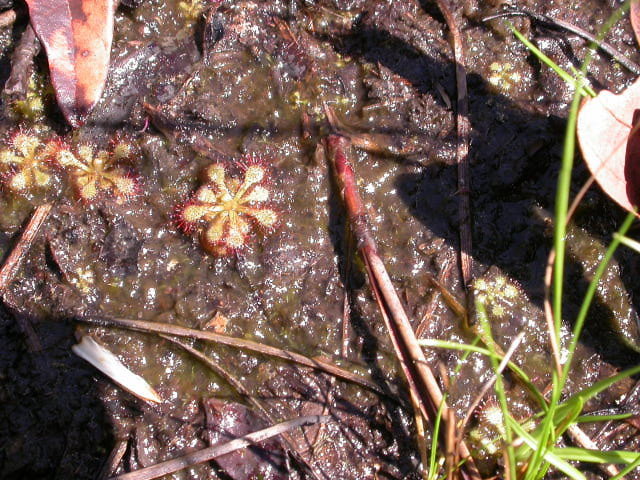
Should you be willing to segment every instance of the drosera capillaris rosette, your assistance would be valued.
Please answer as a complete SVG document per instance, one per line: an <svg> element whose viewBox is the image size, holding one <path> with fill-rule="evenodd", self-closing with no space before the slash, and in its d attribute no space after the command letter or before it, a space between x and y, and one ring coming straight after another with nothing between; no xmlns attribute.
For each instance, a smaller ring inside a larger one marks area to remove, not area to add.
<svg viewBox="0 0 640 480"><path fill-rule="evenodd" d="M17 129L8 135L9 139L0 151L0 166L3 183L11 192L28 196L39 190L42 191L47 189L52 185L54 176L51 166L51 159L60 151L61 145L60 140L47 130L27 129Z"/></svg>
<svg viewBox="0 0 640 480"><path fill-rule="evenodd" d="M175 215L179 227L186 233L197 233L203 249L215 256L221 257L240 252L247 248L252 232L259 230L265 232L272 232L279 220L279 214L269 205L273 198L273 192L268 185L270 172L265 163L255 156L247 155L235 164L216 162L208 166L204 172L204 184L198 188L189 200L177 207Z"/></svg>
<svg viewBox="0 0 640 480"><path fill-rule="evenodd" d="M56 154L55 159L57 164L66 171L79 199L86 203L90 203L106 197L114 197L117 203L122 203L138 195L140 191L139 181L134 174L131 166L134 148L129 141L113 141L110 150L102 150L90 144L81 144L60 149Z"/></svg>

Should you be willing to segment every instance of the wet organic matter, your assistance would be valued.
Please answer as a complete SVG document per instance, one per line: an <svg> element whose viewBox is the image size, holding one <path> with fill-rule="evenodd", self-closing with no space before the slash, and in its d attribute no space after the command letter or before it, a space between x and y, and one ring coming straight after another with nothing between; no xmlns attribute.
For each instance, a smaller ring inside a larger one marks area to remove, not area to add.
<svg viewBox="0 0 640 480"><path fill-rule="evenodd" d="M542 391L550 383L552 366L544 317L544 272L551 243L552 215L570 88L528 53L499 20L480 21L500 9L499 2L463 1L453 7L466 49L470 134L470 191L458 192L455 65L443 17L430 2L359 0L201 2L202 12L189 16L179 0L149 0L115 11L110 71L104 94L82 127L70 132L59 112L25 119L24 131L37 131L43 144L55 139L75 156L56 171L48 192L22 196L5 187L0 196L0 250L6 258L30 213L44 198L57 200L38 240L34 241L14 282L4 291L0 319L0 455L0 478L95 478L112 448L116 459L104 467L107 477L148 466L209 446L223 421L258 429L266 420L238 419L237 403L247 400L227 381L173 343L154 334L74 322L79 318L127 318L207 330L224 317L224 333L344 366L375 383L382 394L282 359L198 340L182 340L225 367L276 421L312 414L330 413L336 421L291 432L299 462L271 461L290 478L419 479L420 474L411 403L385 327L350 236L337 185L318 145L336 125L363 147L353 153L357 184L379 253L411 323L425 337L469 343L474 337L429 280L434 277L458 299L464 294L459 262L459 194L470 195L475 287L485 297L495 341L505 350L521 331L525 337L512 358ZM610 320L636 321L639 256L620 249L592 312L569 380L572 393L638 361L631 327L620 338ZM593 186L579 207L570 227L565 334L579 307L594 264L625 213ZM164 401L157 408L138 401L70 354L74 330L95 335L133 371L146 379ZM461 417L492 371L485 357L427 348L426 361L442 376L450 407ZM614 9L608 1L522 0L517 6L595 30ZM527 17L516 17L513 23L567 71L586 55L583 39L538 26ZM587 74L594 87L618 91L633 81L630 74L607 57L597 55ZM0 80L9 77L9 57L27 20L22 13L13 31L0 29ZM526 419L533 411L529 393L507 374L505 387L517 418ZM638 60L631 25L622 21L607 38L620 52ZM632 450L639 445L633 424L617 424L606 445ZM609 408L633 387L628 379L589 402L587 411ZM188 468L173 478L226 478L223 463ZM179 217L201 236L214 227L208 241L195 242L176 224L175 205L182 205ZM11 102L5 101L0 124L7 139L15 129ZM501 459L485 452L480 466L484 475L500 472ZM274 212L260 222L254 215L230 215L239 207ZM114 138L128 139L137 154L116 154ZM581 162L574 173L574 194L589 175ZM19 326L29 325L42 347L31 352L30 335ZM35 73L46 80L43 57L35 57ZM249 227L261 227L245 249ZM219 170L203 179L202 174L212 164ZM265 166L269 182L255 176ZM598 427L584 427L595 439Z"/></svg>

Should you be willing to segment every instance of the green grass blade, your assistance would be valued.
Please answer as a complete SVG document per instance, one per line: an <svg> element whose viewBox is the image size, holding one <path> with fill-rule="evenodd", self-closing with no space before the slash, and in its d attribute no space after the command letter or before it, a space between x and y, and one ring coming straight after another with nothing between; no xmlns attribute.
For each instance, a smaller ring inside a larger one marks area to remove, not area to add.
<svg viewBox="0 0 640 480"><path fill-rule="evenodd" d="M442 417L442 412L448 395L445 392L437 412L436 418L434 424L432 436L431 449L429 457L429 469L427 477L431 480L437 478L438 472L437 463L437 457L439 433ZM452 381L455 381L465 361L472 352L473 351L469 350L464 352L460 362L454 371ZM473 348L480 339L476 338L473 344L468 346Z"/></svg>
<svg viewBox="0 0 640 480"><path fill-rule="evenodd" d="M574 467L558 456L555 452L549 451L545 451L543 458L547 462L570 477L576 480L586 480L586 477ZM540 450L542 446L530 435L523 429L516 420L509 416L506 420L510 425L513 430L525 443L530 449L536 451ZM533 473L540 478L544 475L544 471L538 471Z"/></svg>
<svg viewBox="0 0 640 480"><path fill-rule="evenodd" d="M494 358L499 362L503 361L503 356L486 348L475 345L464 344L456 342L447 341L432 339L421 339L417 341L422 347L439 348L463 351L482 354L486 356ZM547 402L526 373L517 365L510 361L507 365L511 371L515 373L520 379L528 390L537 401L539 406L543 411L547 411Z"/></svg>
<svg viewBox="0 0 640 480"><path fill-rule="evenodd" d="M522 43L543 63L550 67L555 72L568 84L581 93L581 95L595 97L596 95L595 91L589 86L583 84L583 80L576 78L567 72L554 62L540 50L521 33L515 27L512 23L505 19L506 24L517 38Z"/></svg>
<svg viewBox="0 0 640 480"><path fill-rule="evenodd" d="M639 466L640 466L640 454L638 454L635 460L625 468L626 469L621 470L619 474L611 478L610 480L621 480L625 477L624 476L630 473Z"/></svg>
<svg viewBox="0 0 640 480"><path fill-rule="evenodd" d="M620 450L608 451L592 450L574 447L566 447L562 448L557 448L553 450L554 455L564 460L573 461L579 461L591 463L624 464L632 464L638 459L639 453L635 451L628 451Z"/></svg>
<svg viewBox="0 0 640 480"><path fill-rule="evenodd" d="M552 290L552 304L555 326L554 335L558 345L561 345L560 333L562 321L562 308L565 254L566 254L565 240L571 181L575 151L577 117L581 100L585 91L578 83L570 109L567 122L561 168L558 179L555 207L555 224L553 245L556 253ZM566 416L562 415L557 417L555 411L558 405L566 384L566 374L570 367L570 361L566 361L560 378L554 369L552 373L552 388L549 409L541 425L540 449L535 452L530 460L529 468L533 473L527 472L526 476L527 480L541 478L547 470L543 465L546 453L557 441L557 435L554 426L554 419ZM600 41L631 3L628 1L611 16L597 35ZM581 75L577 78L578 82L583 82L587 67L591 60L592 50L588 52L581 68ZM573 337L572 341L577 343L577 337Z"/></svg>
<svg viewBox="0 0 640 480"><path fill-rule="evenodd" d="M564 417L568 411L572 410L575 408L573 404L578 402L583 404L600 393L619 381L637 374L640 373L640 365L639 365L623 371L613 376L604 379L597 382L591 386L576 393L560 405L558 407L556 411L558 418Z"/></svg>
<svg viewBox="0 0 640 480"><path fill-rule="evenodd" d="M446 393L444 393L442 400L438 409L433 428L432 436L431 449L429 457L429 462L428 479L436 479L438 475L438 465L437 458L438 446L439 432L441 424L443 407L444 407L446 399Z"/></svg>
<svg viewBox="0 0 640 480"><path fill-rule="evenodd" d="M614 239L616 239L620 241L620 243L634 250L638 253L640 253L640 242L638 242L623 235L617 234L619 233L614 233Z"/></svg>
<svg viewBox="0 0 640 480"><path fill-rule="evenodd" d="M499 361L497 360L498 354L489 357L494 372L496 377L494 387L503 417L511 416L508 409L508 403L504 386L502 375L499 370ZM506 447L508 467L510 474L514 480L517 470L517 464L515 460L515 450L513 446L513 436L511 428L505 420L503 436ZM484 306L481 302L476 301L476 310L479 323L479 327L484 335L483 340L490 350L495 342L492 336L490 324Z"/></svg>
<svg viewBox="0 0 640 480"><path fill-rule="evenodd" d="M591 423L602 422L624 420L635 415L632 413L621 413L623 414L600 415L581 415L575 419L576 423Z"/></svg>
<svg viewBox="0 0 640 480"><path fill-rule="evenodd" d="M595 383L592 386L578 392L568 399L565 403L569 403L572 399L579 396L585 401L593 397L602 392L614 384L626 378L631 377L639 373L640 373L640 365L630 368L610 377L608 377Z"/></svg>

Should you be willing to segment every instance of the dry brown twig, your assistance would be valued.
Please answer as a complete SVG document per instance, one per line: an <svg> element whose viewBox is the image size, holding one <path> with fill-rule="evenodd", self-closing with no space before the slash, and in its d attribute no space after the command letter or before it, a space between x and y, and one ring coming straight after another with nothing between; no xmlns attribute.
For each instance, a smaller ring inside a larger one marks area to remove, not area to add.
<svg viewBox="0 0 640 480"><path fill-rule="evenodd" d="M26 96L28 90L29 80L33 71L33 65L35 56L39 53L41 48L40 43L32 27L28 24L11 56L11 72L5 84L3 94L13 100L23 100Z"/></svg>
<svg viewBox="0 0 640 480"><path fill-rule="evenodd" d="M2 296L14 278L27 252L28 252L40 229L48 217L53 205L49 203L46 203L37 207L15 246L0 269L0 294Z"/></svg>
<svg viewBox="0 0 640 480"><path fill-rule="evenodd" d="M391 338L397 356L420 411L424 418L433 423L440 406L444 428L442 432L448 432L450 421L455 425L455 417L444 402L442 393L421 349L403 307L377 251L376 245L368 226L366 211L358 192L355 177L349 157L352 153L350 140L340 135L333 134L324 139L326 154L334 170L356 242L365 264L370 283ZM480 475L465 443L461 441L456 447L456 455L464 462L462 467L470 478L481 479ZM444 446L447 439L442 438Z"/></svg>
<svg viewBox="0 0 640 480"><path fill-rule="evenodd" d="M453 262L451 257L447 257L442 266L441 270L436 279L429 278L430 282L434 284L435 288L431 300L430 300L426 310L416 328L415 333L417 338L421 338L429 327L433 314L439 303L438 293L446 290L444 287L444 283L450 274L455 262ZM434 279L437 283L432 282Z"/></svg>
<svg viewBox="0 0 640 480"><path fill-rule="evenodd" d="M297 363L314 369L320 370L343 379L357 384L380 394L385 394L376 384L358 375L337 366L322 358L310 358L300 354L252 341L211 332L163 323L129 319L101 317L80 317L75 320L95 325L115 327L151 333L171 335L208 341L236 348L243 349Z"/></svg>
<svg viewBox="0 0 640 480"><path fill-rule="evenodd" d="M239 449L259 443L265 440L296 428L311 425L318 423L330 421L332 417L315 415L290 420L238 438L226 443L202 449L174 459L112 478L112 480L150 480L164 476L195 465L209 461Z"/></svg>
<svg viewBox="0 0 640 480"><path fill-rule="evenodd" d="M17 19L17 15L15 10L11 9L0 13L0 28L5 28L13 25Z"/></svg>
<svg viewBox="0 0 640 480"><path fill-rule="evenodd" d="M476 409L480 404L485 396L495 383L497 380L499 374L500 376L507 366L511 358L520 344L524 337L524 332L519 332L512 342L510 347L504 355L495 373L483 386L468 409L466 414L461 423L460 427L461 433Z"/></svg>
<svg viewBox="0 0 640 480"><path fill-rule="evenodd" d="M125 454L129 443L129 437L122 439L118 440L104 464L102 469L97 478L97 480L106 480L113 475Z"/></svg>
<svg viewBox="0 0 640 480"><path fill-rule="evenodd" d="M31 323L21 314L20 309L10 297L7 293L7 289L15 277L26 255L29 251L41 228L48 217L53 207L52 203L46 203L36 208L29 221L12 250L0 269L0 297L6 306L14 313L14 317L20 328L26 337L28 346L31 351L40 351L42 347L41 343Z"/></svg>
<svg viewBox="0 0 640 480"><path fill-rule="evenodd" d="M445 19L452 36L453 48L456 71L457 100L456 105L457 143L456 153L458 169L458 181L460 236L460 257L462 277L465 288L468 292L473 280L472 273L473 262L472 255L472 248L470 202L469 144L470 124L468 112L467 84L463 40L453 14L446 0L437 0L437 4Z"/></svg>

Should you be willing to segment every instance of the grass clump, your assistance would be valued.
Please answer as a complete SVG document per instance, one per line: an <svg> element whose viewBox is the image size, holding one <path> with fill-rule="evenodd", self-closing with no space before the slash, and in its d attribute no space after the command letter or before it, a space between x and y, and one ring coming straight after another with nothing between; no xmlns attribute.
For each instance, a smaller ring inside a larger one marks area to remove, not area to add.
<svg viewBox="0 0 640 480"><path fill-rule="evenodd" d="M597 95L585 80L586 69L591 59L591 52L587 56L581 70L571 74L563 70L523 36L511 23L507 22L514 35L543 63L547 65L574 88L575 94L569 111L555 205L555 220L552 258L553 266L552 283L548 285L551 295L551 309L547 313L549 340L552 346L554 366L551 371L551 386L548 392L541 392L523 370L510 360L509 351L506 355L493 339L488 312L494 317L497 306L497 295L486 287L477 289L475 318L478 337L472 345L436 340L421 340L421 346L465 351L465 355L478 352L488 357L494 374L492 386L494 399L491 407L499 424L482 439L493 450L502 454L504 471L499 478L534 480L545 478L552 468L570 478L580 480L588 478L579 468L580 463L600 464L608 477L618 479L640 466L640 453L633 451L606 451L596 448L580 430L579 425L585 422L621 420L631 415L591 416L582 414L586 403L619 381L640 373L640 365L621 372L570 395L568 391L568 382L573 365L574 355L599 283L618 246L624 244L640 253L640 243L625 236L636 216L633 212L628 215L613 238L588 287L576 317L572 321L573 329L569 335L562 336L565 242L569 217L570 189L576 145L576 129L579 107L583 97ZM536 413L525 419L515 419L502 376L507 367L532 396ZM628 0L609 20L598 36L599 42L630 6ZM432 454L429 478L439 478L433 472L438 467ZM566 434L576 446L562 446L561 438ZM471 430L471 434L478 435L478 431ZM620 470L612 464L623 466ZM484 346L478 345L479 339Z"/></svg>

